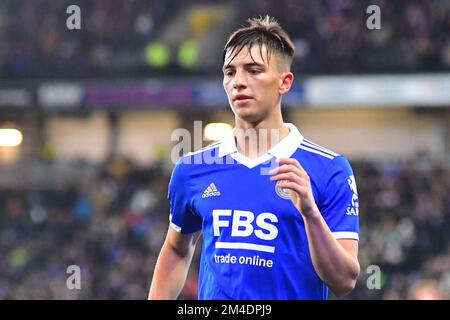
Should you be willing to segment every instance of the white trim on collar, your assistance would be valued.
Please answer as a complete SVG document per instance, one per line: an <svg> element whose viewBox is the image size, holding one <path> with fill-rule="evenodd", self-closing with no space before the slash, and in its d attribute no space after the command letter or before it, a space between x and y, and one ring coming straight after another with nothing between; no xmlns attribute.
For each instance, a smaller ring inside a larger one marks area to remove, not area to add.
<svg viewBox="0 0 450 320"><path fill-rule="evenodd" d="M224 136L221 140L219 146L219 150L218 155L220 158L238 151L236 145L235 140L234 129L233 129Z"/></svg>
<svg viewBox="0 0 450 320"><path fill-rule="evenodd" d="M271 148L268 152L277 158L290 158L299 147L303 140L303 136L296 127L296 126L290 123L285 123L285 125L290 131L288 135L284 138L277 144Z"/></svg>
<svg viewBox="0 0 450 320"><path fill-rule="evenodd" d="M290 123L283 123L290 130L289 134L273 147L265 154L255 159L249 158L238 152L237 146L236 146L234 130L232 131L223 138L220 143L218 156L223 157L230 154L234 159L250 168L254 167L259 164L263 163L270 159L271 155L277 158L290 158L303 141L303 136L296 127L296 126Z"/></svg>

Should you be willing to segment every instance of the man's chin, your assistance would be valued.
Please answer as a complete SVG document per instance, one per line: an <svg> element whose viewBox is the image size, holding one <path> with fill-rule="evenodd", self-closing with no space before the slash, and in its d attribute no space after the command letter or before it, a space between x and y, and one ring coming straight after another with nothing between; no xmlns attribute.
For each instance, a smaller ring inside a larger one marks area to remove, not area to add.
<svg viewBox="0 0 450 320"><path fill-rule="evenodd" d="M234 113L237 118L243 121L252 123L259 122L264 117L262 112L255 106L247 105L249 106L239 106L241 107L233 106L233 109L232 107Z"/></svg>
<svg viewBox="0 0 450 320"><path fill-rule="evenodd" d="M243 121L251 123L259 122L261 119L261 115L257 113L251 112L237 112L237 117Z"/></svg>

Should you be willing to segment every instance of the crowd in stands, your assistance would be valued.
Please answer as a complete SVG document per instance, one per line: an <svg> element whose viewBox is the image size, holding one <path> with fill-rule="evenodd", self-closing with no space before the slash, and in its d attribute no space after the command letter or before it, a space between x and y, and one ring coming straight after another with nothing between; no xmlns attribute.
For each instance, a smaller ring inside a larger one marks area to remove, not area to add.
<svg viewBox="0 0 450 320"><path fill-rule="evenodd" d="M450 39L448 35L450 28L450 3L438 0L389 1L385 0L370 1L332 0L308 1L283 0L274 2L253 0L248 9L253 15L266 11L278 17L295 42L297 49L297 57L294 70L303 73L361 73L400 72L420 72L450 70ZM367 21L374 11L367 12L367 8L372 5L377 5L380 10L380 29L368 29Z"/></svg>
<svg viewBox="0 0 450 320"><path fill-rule="evenodd" d="M67 182L67 187L55 190L48 186L26 190L0 189L0 253L0 299L146 299L151 280L153 269L167 230L169 206L166 196L170 172L160 163L148 168L139 168L130 161L123 159L100 166L85 188ZM396 163L352 162L360 196L360 254L361 273L356 289L344 299L450 299L450 199L447 194L450 189L450 168L427 161L414 160L408 163ZM199 259L199 243L181 299L196 299ZM68 290L67 283L70 274L67 268L72 265L79 266L81 274L80 289ZM369 278L373 275L374 266L381 272L379 286Z"/></svg>
<svg viewBox="0 0 450 320"><path fill-rule="evenodd" d="M7 79L93 77L131 77L167 74L174 65L170 63L165 70L153 70L146 62L144 56L146 46L171 24L176 13L190 6L219 2L236 3L235 26L242 25L247 17L269 14L277 18L293 39L297 48L294 71L304 74L406 72L432 72L450 70L450 2L440 0L414 0L410 1L366 0L361 1L341 0L302 1L294 0L209 1L205 0L188 1L184 0L95 0L60 1L40 0L26 1L4 0L0 2L0 38L2 45L0 52L0 79ZM68 30L66 26L67 6L77 4L81 10L81 30ZM379 5L381 21L380 29L369 30L366 24L370 14L365 11L371 5ZM220 69L218 65L208 71L210 75L220 76ZM218 56L217 63L222 63ZM183 75L187 70L180 70Z"/></svg>
<svg viewBox="0 0 450 320"><path fill-rule="evenodd" d="M360 255L361 273L357 287L349 297L357 299L450 299L450 293L450 223L450 199L447 194L450 189L450 168L440 165L433 165L429 158L415 159L403 164L387 164L358 162L354 163L354 169L357 180L361 206L360 225ZM378 266L381 272L381 290L369 289L373 282L370 278L374 273L369 266Z"/></svg>

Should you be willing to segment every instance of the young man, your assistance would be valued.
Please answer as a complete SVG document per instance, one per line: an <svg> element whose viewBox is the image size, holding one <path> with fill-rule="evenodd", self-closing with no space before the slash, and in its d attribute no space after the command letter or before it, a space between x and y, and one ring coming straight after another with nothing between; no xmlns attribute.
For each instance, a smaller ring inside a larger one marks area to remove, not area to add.
<svg viewBox="0 0 450 320"><path fill-rule="evenodd" d="M358 247L358 196L352 170L346 158L305 139L294 125L283 122L281 111L281 97L290 90L294 77L290 71L294 50L292 42L277 22L268 16L249 20L250 26L238 30L231 35L224 49L223 84L235 117L235 130L225 139L201 150L182 157L174 169L169 187L169 198L171 206L170 227L156 265L148 299L176 299L183 288L199 233L204 233L199 280L199 299L328 299L328 287L338 296L344 295L353 289L360 270L357 257ZM207 156L215 162L199 163L195 159ZM268 175L265 171L272 163L277 164Z"/></svg>

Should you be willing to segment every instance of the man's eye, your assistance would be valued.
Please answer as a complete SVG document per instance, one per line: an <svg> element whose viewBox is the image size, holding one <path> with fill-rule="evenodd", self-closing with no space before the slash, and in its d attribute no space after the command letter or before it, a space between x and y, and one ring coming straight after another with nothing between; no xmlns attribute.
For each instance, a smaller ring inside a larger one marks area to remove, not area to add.
<svg viewBox="0 0 450 320"><path fill-rule="evenodd" d="M231 76L235 73L232 71L226 71L225 74L227 76Z"/></svg>
<svg viewBox="0 0 450 320"><path fill-rule="evenodd" d="M260 73L260 70L256 69L250 69L249 72L251 74L256 74Z"/></svg>

